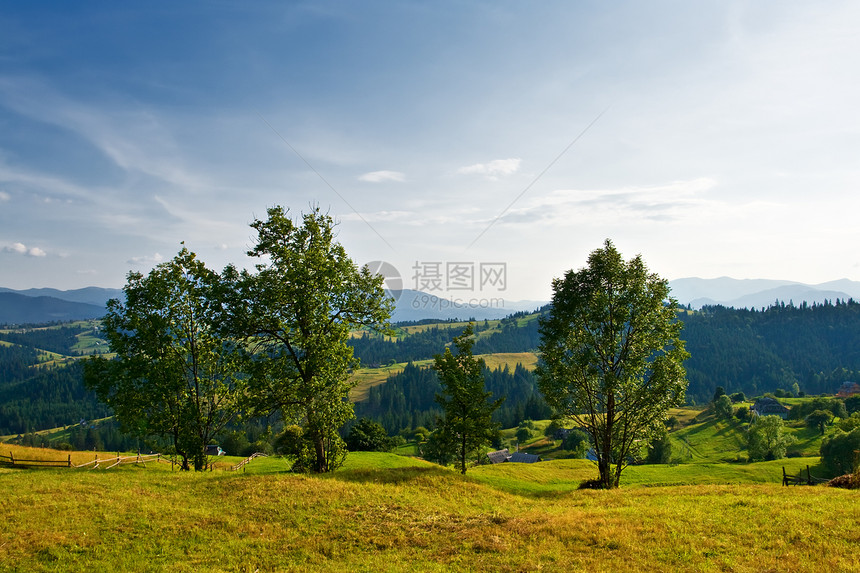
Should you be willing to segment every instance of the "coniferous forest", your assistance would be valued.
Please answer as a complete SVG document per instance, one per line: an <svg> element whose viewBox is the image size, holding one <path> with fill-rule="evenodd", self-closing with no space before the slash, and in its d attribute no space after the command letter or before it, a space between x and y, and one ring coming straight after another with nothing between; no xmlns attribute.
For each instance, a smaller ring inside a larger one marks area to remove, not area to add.
<svg viewBox="0 0 860 573"><path fill-rule="evenodd" d="M687 400L694 405L708 402L719 385L729 393L742 392L751 397L768 392L834 394L844 381L860 381L860 303L840 300L814 305L776 304L766 309L751 310L716 307L681 311L678 318L686 324L681 335L691 356L685 364L689 382ZM73 357L81 352L73 347L83 328L67 324L51 328L0 332L0 435L19 434L97 419L111 414L83 385L80 364L74 361L48 361L46 351ZM439 412L434 397L438 389L438 378L429 368L410 365L383 384L371 388L365 401L356 404L356 416L376 419L391 433L422 426L432 427ZM461 325L442 322L393 340L364 334L350 340L364 367L430 359L463 330ZM523 366L510 369L485 370L488 391L507 398L494 417L504 427L513 427L523 420L549 417L549 412L538 391L534 375ZM539 321L520 313L496 323L476 321L475 354L535 351L539 343Z"/></svg>

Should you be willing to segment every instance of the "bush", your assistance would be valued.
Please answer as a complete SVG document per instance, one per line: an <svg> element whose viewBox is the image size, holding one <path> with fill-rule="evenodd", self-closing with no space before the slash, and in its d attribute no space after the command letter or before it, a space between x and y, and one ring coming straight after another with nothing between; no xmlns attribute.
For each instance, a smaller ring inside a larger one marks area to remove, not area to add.
<svg viewBox="0 0 860 573"><path fill-rule="evenodd" d="M584 458L591 446L591 439L588 433L579 429L572 429L563 440L562 449L571 452L572 457L579 458Z"/></svg>
<svg viewBox="0 0 860 573"><path fill-rule="evenodd" d="M845 405L841 400L832 398L817 397L812 400L808 401L792 406L789 412L788 418L792 420L802 420L817 410L829 411L834 417L844 418L848 417Z"/></svg>
<svg viewBox="0 0 860 573"><path fill-rule="evenodd" d="M824 438L820 451L822 461L832 475L836 476L856 472L856 468L857 456L854 450L860 450L860 428L856 428L848 434L838 429L834 435Z"/></svg>
<svg viewBox="0 0 860 573"><path fill-rule="evenodd" d="M732 402L730 398L724 394L714 401L714 408L715 414L718 419L727 419L732 417L733 413Z"/></svg>
<svg viewBox="0 0 860 573"><path fill-rule="evenodd" d="M362 418L356 424L352 426L346 439L347 448L351 451L371 451L386 452L394 448L394 443L382 425L374 421L367 418Z"/></svg>
<svg viewBox="0 0 860 573"><path fill-rule="evenodd" d="M515 435L518 442L523 443L527 441L532 438L532 432L529 428L525 427L519 427Z"/></svg>
<svg viewBox="0 0 860 573"><path fill-rule="evenodd" d="M860 412L853 412L851 416L842 420L838 424L838 428L844 432L849 433L860 426Z"/></svg>
<svg viewBox="0 0 860 573"><path fill-rule="evenodd" d="M646 462L650 464L666 464L670 463L672 450L668 433L663 427L653 439L649 445L646 458Z"/></svg>
<svg viewBox="0 0 860 573"><path fill-rule="evenodd" d="M749 418L749 408L745 406L741 406L737 408L734 415L737 419L745 423Z"/></svg>
<svg viewBox="0 0 860 573"><path fill-rule="evenodd" d="M819 429L820 433L824 435L826 426L829 424L833 416L832 412L825 410L816 410L806 416L805 421L808 427Z"/></svg>
<svg viewBox="0 0 860 573"><path fill-rule="evenodd" d="M552 437L558 430L562 428L562 426L558 420L552 420L546 427L543 434L547 437Z"/></svg>
<svg viewBox="0 0 860 573"><path fill-rule="evenodd" d="M733 403L746 402L746 397L744 393L742 392L739 392L731 394L730 398Z"/></svg>

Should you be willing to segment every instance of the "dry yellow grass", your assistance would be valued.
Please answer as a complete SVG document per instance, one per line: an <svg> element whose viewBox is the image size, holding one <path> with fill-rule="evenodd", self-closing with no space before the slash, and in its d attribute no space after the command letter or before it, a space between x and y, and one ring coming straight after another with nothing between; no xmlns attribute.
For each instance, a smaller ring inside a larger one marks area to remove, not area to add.
<svg viewBox="0 0 860 573"><path fill-rule="evenodd" d="M486 571L664 571L809 572L858 570L860 493L820 487L783 488L777 485L733 485L642 487L612 491L576 491L569 483L584 476L573 463L569 474L556 462L544 465L507 464L503 479L534 483L544 488L517 492L487 476L477 479L425 464L412 467L362 467L354 462L349 469L321 477L284 474L183 473L130 467L100 472L65 470L0 470L0 486L4 492L4 519L0 525L0 570L17 571ZM379 454L366 458L375 465L380 462Z"/></svg>
<svg viewBox="0 0 860 573"><path fill-rule="evenodd" d="M538 359L536 354L531 352L523 352L519 353L503 353L476 355L477 358L482 358L489 369L493 370L507 366L510 370L514 370L517 363L521 364L529 370L534 370L537 364Z"/></svg>

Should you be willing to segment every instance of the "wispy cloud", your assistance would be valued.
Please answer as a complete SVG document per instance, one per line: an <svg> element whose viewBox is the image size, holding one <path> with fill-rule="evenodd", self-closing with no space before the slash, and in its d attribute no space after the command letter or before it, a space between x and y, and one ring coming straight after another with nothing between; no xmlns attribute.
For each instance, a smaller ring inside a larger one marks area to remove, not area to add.
<svg viewBox="0 0 860 573"><path fill-rule="evenodd" d="M43 257L47 255L46 251L38 247L27 247L24 243L17 242L3 247L3 251L33 257Z"/></svg>
<svg viewBox="0 0 860 573"><path fill-rule="evenodd" d="M389 182L401 182L405 181L405 174L397 171L382 170L380 171L375 171L363 174L357 178L361 181L374 183Z"/></svg>
<svg viewBox="0 0 860 573"><path fill-rule="evenodd" d="M8 201L12 198L11 197L8 193L4 191L0 191L0 201Z"/></svg>
<svg viewBox="0 0 860 573"><path fill-rule="evenodd" d="M367 221L371 222L392 221L398 221L415 220L420 217L417 213L410 211L390 211L385 210L381 211L360 213L348 213L337 217L343 221Z"/></svg>
<svg viewBox="0 0 860 573"><path fill-rule="evenodd" d="M146 265L157 264L163 261L163 258L161 254L156 252L152 255L145 255L141 256L133 257L127 261L128 264L140 266Z"/></svg>
<svg viewBox="0 0 860 573"><path fill-rule="evenodd" d="M494 178L510 176L519 171L521 160L520 158L510 158L508 159L499 159L484 163L480 163L462 167L457 170L457 174L468 175L482 175L490 178Z"/></svg>
<svg viewBox="0 0 860 573"><path fill-rule="evenodd" d="M561 189L534 200L522 208L514 209L503 217L503 221L510 223L532 223L538 221L568 225L574 221L594 223L605 223L627 221L675 222L701 217L708 213L712 216L749 209L750 204L739 205L708 197L707 193L717 187L717 182L710 178L697 178L685 181L676 181L661 185L626 187L615 189L584 190L580 189Z"/></svg>

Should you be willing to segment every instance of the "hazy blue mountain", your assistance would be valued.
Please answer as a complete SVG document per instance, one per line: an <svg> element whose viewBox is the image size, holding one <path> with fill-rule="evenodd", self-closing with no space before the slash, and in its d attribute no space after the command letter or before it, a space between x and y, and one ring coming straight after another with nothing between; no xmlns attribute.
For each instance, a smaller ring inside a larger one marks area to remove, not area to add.
<svg viewBox="0 0 860 573"><path fill-rule="evenodd" d="M449 319L464 320L471 318L478 320L503 318L516 312L523 311L531 312L545 305L547 301L533 301L529 300L515 301L502 300L491 297L481 300L476 300L474 304L468 304L471 297L463 297L467 304L457 304L444 292L441 296L409 289L404 289L400 291L388 291L396 300L396 308L392 316L392 322L415 321L426 319L449 320ZM459 300L454 296L454 301Z"/></svg>
<svg viewBox="0 0 860 573"><path fill-rule="evenodd" d="M804 302L810 304L853 298L860 301L860 282L843 279L815 285L811 285L790 281L759 279L733 279L726 276L714 279L685 278L668 282L674 296L682 306L688 304L697 309L705 305L719 305L737 308L759 308L771 306L776 302L800 304Z"/></svg>
<svg viewBox="0 0 860 573"><path fill-rule="evenodd" d="M104 306L58 299L53 297L41 296L28 296L12 292L0 292L0 324L35 324L59 321L59 322L102 317L105 313Z"/></svg>
<svg viewBox="0 0 860 573"><path fill-rule="evenodd" d="M104 307L109 299L114 298L120 298L123 290L97 287L87 287L79 289L69 290L61 290L50 288L35 288L23 290L16 290L0 287L0 292L9 292L32 297L50 297L66 301L83 303L100 306Z"/></svg>

